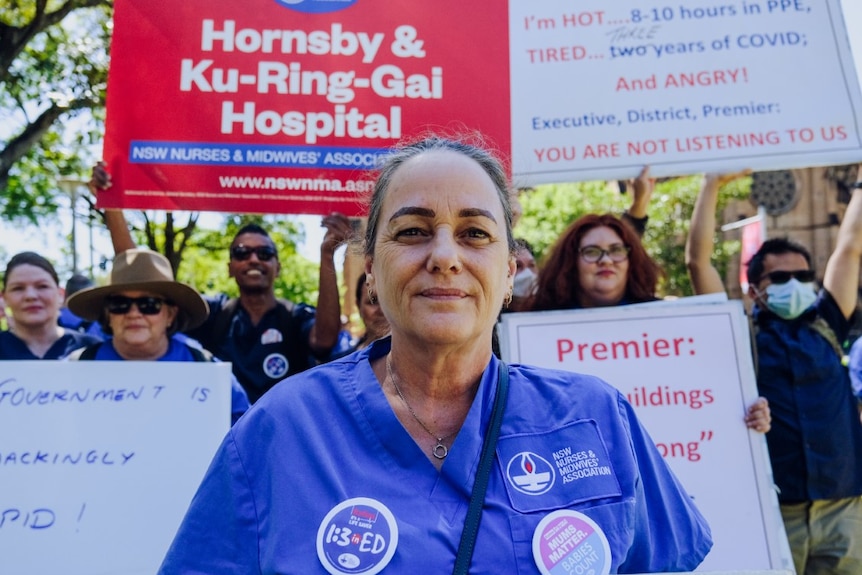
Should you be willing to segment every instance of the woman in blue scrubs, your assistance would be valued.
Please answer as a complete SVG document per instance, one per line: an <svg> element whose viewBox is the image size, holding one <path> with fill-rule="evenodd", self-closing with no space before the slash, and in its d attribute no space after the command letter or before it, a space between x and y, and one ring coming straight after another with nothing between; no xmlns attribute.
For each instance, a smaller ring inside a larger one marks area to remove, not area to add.
<svg viewBox="0 0 862 575"><path fill-rule="evenodd" d="M709 527L656 449L623 396L608 384L591 376L501 363L491 352L492 331L501 308L511 299L516 266L507 178L499 162L479 144L433 137L396 148L380 171L371 200L365 242L365 267L369 296L382 307L392 334L356 353L284 380L255 404L228 434L208 470L159 572L296 574L456 573L631 573L689 571L699 564L712 546Z"/></svg>

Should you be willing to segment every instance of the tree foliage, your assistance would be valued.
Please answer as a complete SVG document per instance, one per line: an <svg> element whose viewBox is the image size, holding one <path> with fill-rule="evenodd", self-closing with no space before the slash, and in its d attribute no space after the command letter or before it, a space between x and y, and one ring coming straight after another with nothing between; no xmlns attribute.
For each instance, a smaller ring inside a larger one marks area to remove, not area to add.
<svg viewBox="0 0 862 575"><path fill-rule="evenodd" d="M296 221L280 217L234 214L225 216L223 229L213 230L197 229L184 248L182 264L177 271L178 280L192 285L201 292L210 294L225 293L232 296L238 296L236 284L228 275L229 245L241 227L249 223L257 223L266 229L278 248L282 271L275 283L276 296L294 301L315 304L318 296L318 265L299 254L296 247L304 238L304 231ZM151 233L154 238L167 237L158 228ZM138 241L147 234L137 230ZM158 245L159 251L165 254L164 245Z"/></svg>
<svg viewBox="0 0 862 575"><path fill-rule="evenodd" d="M4 127L0 133L0 184L5 200L0 207L0 216L8 220L24 219L36 224L40 217L56 212L57 178L62 175L80 175L93 162L87 150L101 139L101 119L105 96L112 1L106 0L0 0L0 123ZM65 130L68 124L80 124L80 130Z"/></svg>
<svg viewBox="0 0 862 575"><path fill-rule="evenodd" d="M572 184L546 185L523 192L520 197L523 208L523 215L515 231L517 235L529 241L534 248L537 261L541 264L542 258L550 249L569 224L588 213L611 213L619 215L631 204L628 194L620 194L617 184L602 182L581 182ZM661 265L665 275L659 286L659 295L687 296L693 294L684 261L684 248L694 203L702 182L701 176L667 179L657 184L649 209L649 220L643 242L648 252ZM739 252L739 241L726 241L716 236L713 260L723 277L732 257ZM746 197L750 188L750 178L744 178L727 185L722 191L719 202L719 213L729 200Z"/></svg>

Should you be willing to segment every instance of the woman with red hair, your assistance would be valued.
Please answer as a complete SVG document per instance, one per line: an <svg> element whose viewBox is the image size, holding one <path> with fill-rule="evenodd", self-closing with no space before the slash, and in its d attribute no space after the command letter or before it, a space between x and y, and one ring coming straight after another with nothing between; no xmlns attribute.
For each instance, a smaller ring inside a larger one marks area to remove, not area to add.
<svg viewBox="0 0 862 575"><path fill-rule="evenodd" d="M662 270L646 252L638 234L631 225L611 214L589 214L578 219L565 230L540 268L537 289L534 297L527 307L529 311L555 310L603 307L649 302L657 300L655 293ZM771 411L765 398L760 397L748 408L745 418L746 425L755 431L766 433L771 428Z"/></svg>
<svg viewBox="0 0 862 575"><path fill-rule="evenodd" d="M539 274L537 291L529 307L530 311L601 307L656 301L655 293L661 269L646 252L636 231L628 224L612 214L589 214L573 222L561 236L545 261Z"/></svg>

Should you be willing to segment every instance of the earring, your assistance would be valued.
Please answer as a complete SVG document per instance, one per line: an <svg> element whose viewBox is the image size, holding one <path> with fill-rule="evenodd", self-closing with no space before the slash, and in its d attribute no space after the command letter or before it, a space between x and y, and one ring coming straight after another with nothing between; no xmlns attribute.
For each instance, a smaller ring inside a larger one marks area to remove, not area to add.
<svg viewBox="0 0 862 575"><path fill-rule="evenodd" d="M372 305L376 305L378 303L376 295L374 294L370 285L371 284L367 284L367 291L369 298L370 301Z"/></svg>
<svg viewBox="0 0 862 575"><path fill-rule="evenodd" d="M508 291L504 300L504 308L508 309L509 305L512 303L513 297L513 287L510 287Z"/></svg>

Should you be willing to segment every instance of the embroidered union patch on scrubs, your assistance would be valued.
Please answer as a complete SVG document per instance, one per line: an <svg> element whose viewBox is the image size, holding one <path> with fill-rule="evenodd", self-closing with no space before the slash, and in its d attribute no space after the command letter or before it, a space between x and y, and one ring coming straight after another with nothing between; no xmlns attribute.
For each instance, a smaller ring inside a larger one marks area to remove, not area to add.
<svg viewBox="0 0 862 575"><path fill-rule="evenodd" d="M611 567L611 555L608 539L598 525L585 515L572 510L559 510L548 515L540 522L534 533L532 543L534 560L542 575L608 575Z"/></svg>
<svg viewBox="0 0 862 575"><path fill-rule="evenodd" d="M369 498L353 498L336 505L323 519L317 533L317 553L322 566L332 575L358 574L371 575L378 573L388 565L394 555L398 542L398 529L393 515L389 509L379 501Z"/></svg>
<svg viewBox="0 0 862 575"><path fill-rule="evenodd" d="M594 420L581 420L544 433L514 435L500 438L497 447L497 455L506 474L506 489L513 508L524 513L566 507L579 502L621 495L621 490L606 447Z"/></svg>

